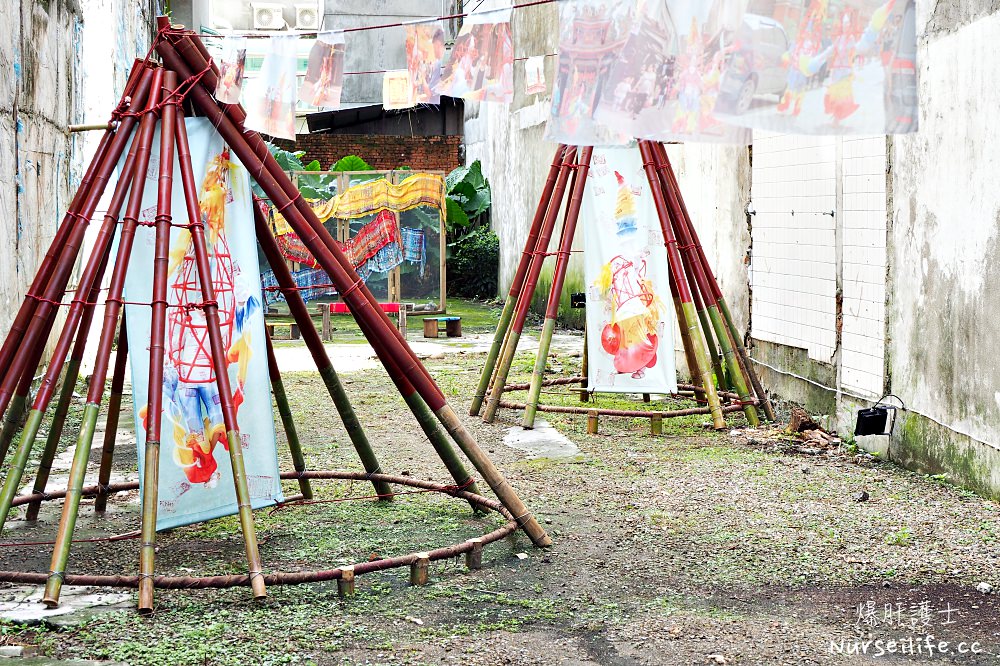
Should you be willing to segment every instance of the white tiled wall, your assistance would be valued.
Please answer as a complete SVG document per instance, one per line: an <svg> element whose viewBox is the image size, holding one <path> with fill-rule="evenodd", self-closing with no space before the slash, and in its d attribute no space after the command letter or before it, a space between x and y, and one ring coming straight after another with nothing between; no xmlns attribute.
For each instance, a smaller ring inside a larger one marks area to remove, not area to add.
<svg viewBox="0 0 1000 666"><path fill-rule="evenodd" d="M836 349L837 225L841 225L843 306L841 387L849 393L879 397L884 383L886 270L886 146L884 137L813 137L755 133L752 168L753 244L751 280L752 290L752 335L758 339L806 349L811 359L832 363ZM842 200L837 204L838 142L841 162Z"/></svg>
<svg viewBox="0 0 1000 666"><path fill-rule="evenodd" d="M754 133L751 200L755 213L752 217L753 248L751 278L752 292L752 334L758 339L807 349L811 358L829 363L836 346L836 264L835 219L828 214L836 206L836 147L833 138Z"/></svg>
<svg viewBox="0 0 1000 666"><path fill-rule="evenodd" d="M842 152L843 194L842 230L843 238L843 298L842 365L841 384L846 391L877 398L882 394L884 383L885 348L886 252L886 142L884 136L844 138Z"/></svg>

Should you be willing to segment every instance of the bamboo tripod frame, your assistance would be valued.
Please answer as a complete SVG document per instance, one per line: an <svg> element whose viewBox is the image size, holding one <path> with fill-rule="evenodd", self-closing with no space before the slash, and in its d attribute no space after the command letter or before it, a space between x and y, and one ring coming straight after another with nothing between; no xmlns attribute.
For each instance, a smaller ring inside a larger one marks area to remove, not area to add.
<svg viewBox="0 0 1000 666"><path fill-rule="evenodd" d="M592 155L592 147L558 146L530 227L528 237L503 308L470 410L472 417L482 413L484 421L493 422L500 408L524 409L523 427L532 429L537 411L619 416L647 416L653 419L694 414L710 414L716 429L727 427L723 414L742 410L751 426L759 425L758 406L763 408L767 420L775 420L774 410L754 371L743 342L696 233L663 144L639 140L638 145L667 251L670 287L687 362L693 379L692 394L708 403L706 407L667 412L589 409L581 407L550 407L540 404L541 389L546 383L544 372L554 329ZM526 387L507 386L507 380L548 249L567 190L569 194L544 319L531 380ZM502 400L503 392L527 388L528 395L524 404ZM580 400L586 400L586 380L584 376Z"/></svg>
<svg viewBox="0 0 1000 666"><path fill-rule="evenodd" d="M0 486L0 530L15 506L28 503L27 518L36 519L54 458L78 376L102 281L110 265L111 273L96 358L75 450L42 602L55 607L64 581L89 459L117 333L118 347L112 381L96 497L96 509L103 512L113 487L110 481L128 350L122 297L126 271L132 254L157 123L160 135L153 269L149 379L138 586L140 611L152 611L155 576L156 518L166 312L170 229L179 226L190 231L202 301L194 306L204 313L232 468L248 569L240 584L249 584L256 599L266 596L266 582L258 546L210 264L184 120L186 110L207 117L330 276L436 452L461 492L442 491L467 499L476 508L498 508L539 547L551 545L551 540L447 403L443 394L381 309L356 272L255 133L243 129L244 111L238 106L220 106L208 92L215 89L218 73L198 37L160 18L154 47L164 66L136 60L121 101L0 349L0 463L17 437L10 467ZM379 498L392 498L391 476L384 475L259 208L255 205L255 232L353 444ZM271 343L267 340L269 375L302 497L312 497L310 478L325 478L308 471ZM84 232L127 146L128 152L90 256L86 259L73 299L62 303L74 265L80 256ZM31 496L15 497L46 413L66 367L60 393ZM68 306L66 321L22 427L21 422L35 374L55 324L58 307ZM483 499L450 441L454 441L498 497L499 505ZM171 202L175 158L178 163L185 204L182 223L175 222Z"/></svg>

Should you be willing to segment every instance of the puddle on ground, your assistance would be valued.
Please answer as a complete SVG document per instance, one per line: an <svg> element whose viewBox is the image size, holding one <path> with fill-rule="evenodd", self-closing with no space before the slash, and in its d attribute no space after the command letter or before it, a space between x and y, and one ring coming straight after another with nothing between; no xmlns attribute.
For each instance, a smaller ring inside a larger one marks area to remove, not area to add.
<svg viewBox="0 0 1000 666"><path fill-rule="evenodd" d="M508 429L504 439L504 444L513 448L530 453L529 458L554 458L571 457L579 454L579 448L570 440L556 430L545 421L537 418L534 429L527 430L519 426Z"/></svg>

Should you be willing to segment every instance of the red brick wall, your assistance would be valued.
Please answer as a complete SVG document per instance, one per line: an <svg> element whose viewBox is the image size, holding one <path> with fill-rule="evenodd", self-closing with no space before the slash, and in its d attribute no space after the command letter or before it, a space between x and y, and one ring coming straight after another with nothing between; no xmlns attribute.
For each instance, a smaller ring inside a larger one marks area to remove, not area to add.
<svg viewBox="0 0 1000 666"><path fill-rule="evenodd" d="M328 169L334 162L347 155L358 155L375 169L382 170L394 169L401 166L407 166L415 170L428 170L449 171L461 165L462 136L439 136L415 137L384 135L360 135L317 133L298 135L296 142L278 141L279 145L288 150L305 151L304 161L318 160L324 169Z"/></svg>

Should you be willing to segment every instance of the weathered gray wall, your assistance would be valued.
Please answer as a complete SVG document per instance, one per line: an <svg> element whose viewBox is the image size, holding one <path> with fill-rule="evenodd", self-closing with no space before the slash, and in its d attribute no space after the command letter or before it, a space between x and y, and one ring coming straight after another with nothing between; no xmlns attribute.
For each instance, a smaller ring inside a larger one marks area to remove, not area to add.
<svg viewBox="0 0 1000 666"><path fill-rule="evenodd" d="M0 333L7 330L59 222L61 211L68 202L73 181L72 142L65 130L73 117L80 91L76 71L76 56L81 26L79 8L74 0L53 0L49 2L0 2L0 70L5 73L0 79Z"/></svg>
<svg viewBox="0 0 1000 666"><path fill-rule="evenodd" d="M919 54L921 108L919 133L892 140L892 228L889 250L891 287L889 325L891 387L911 408L892 442L890 455L908 465L932 473L942 473L994 496L1000 496L1000 368L1000 355L996 351L1000 296L1000 192L996 182L997 158L992 147L1000 137L1000 126L996 121L1000 92L995 84L1000 68L995 49L1000 36L1000 15L994 2L918 2L917 31L924 27Z"/></svg>

